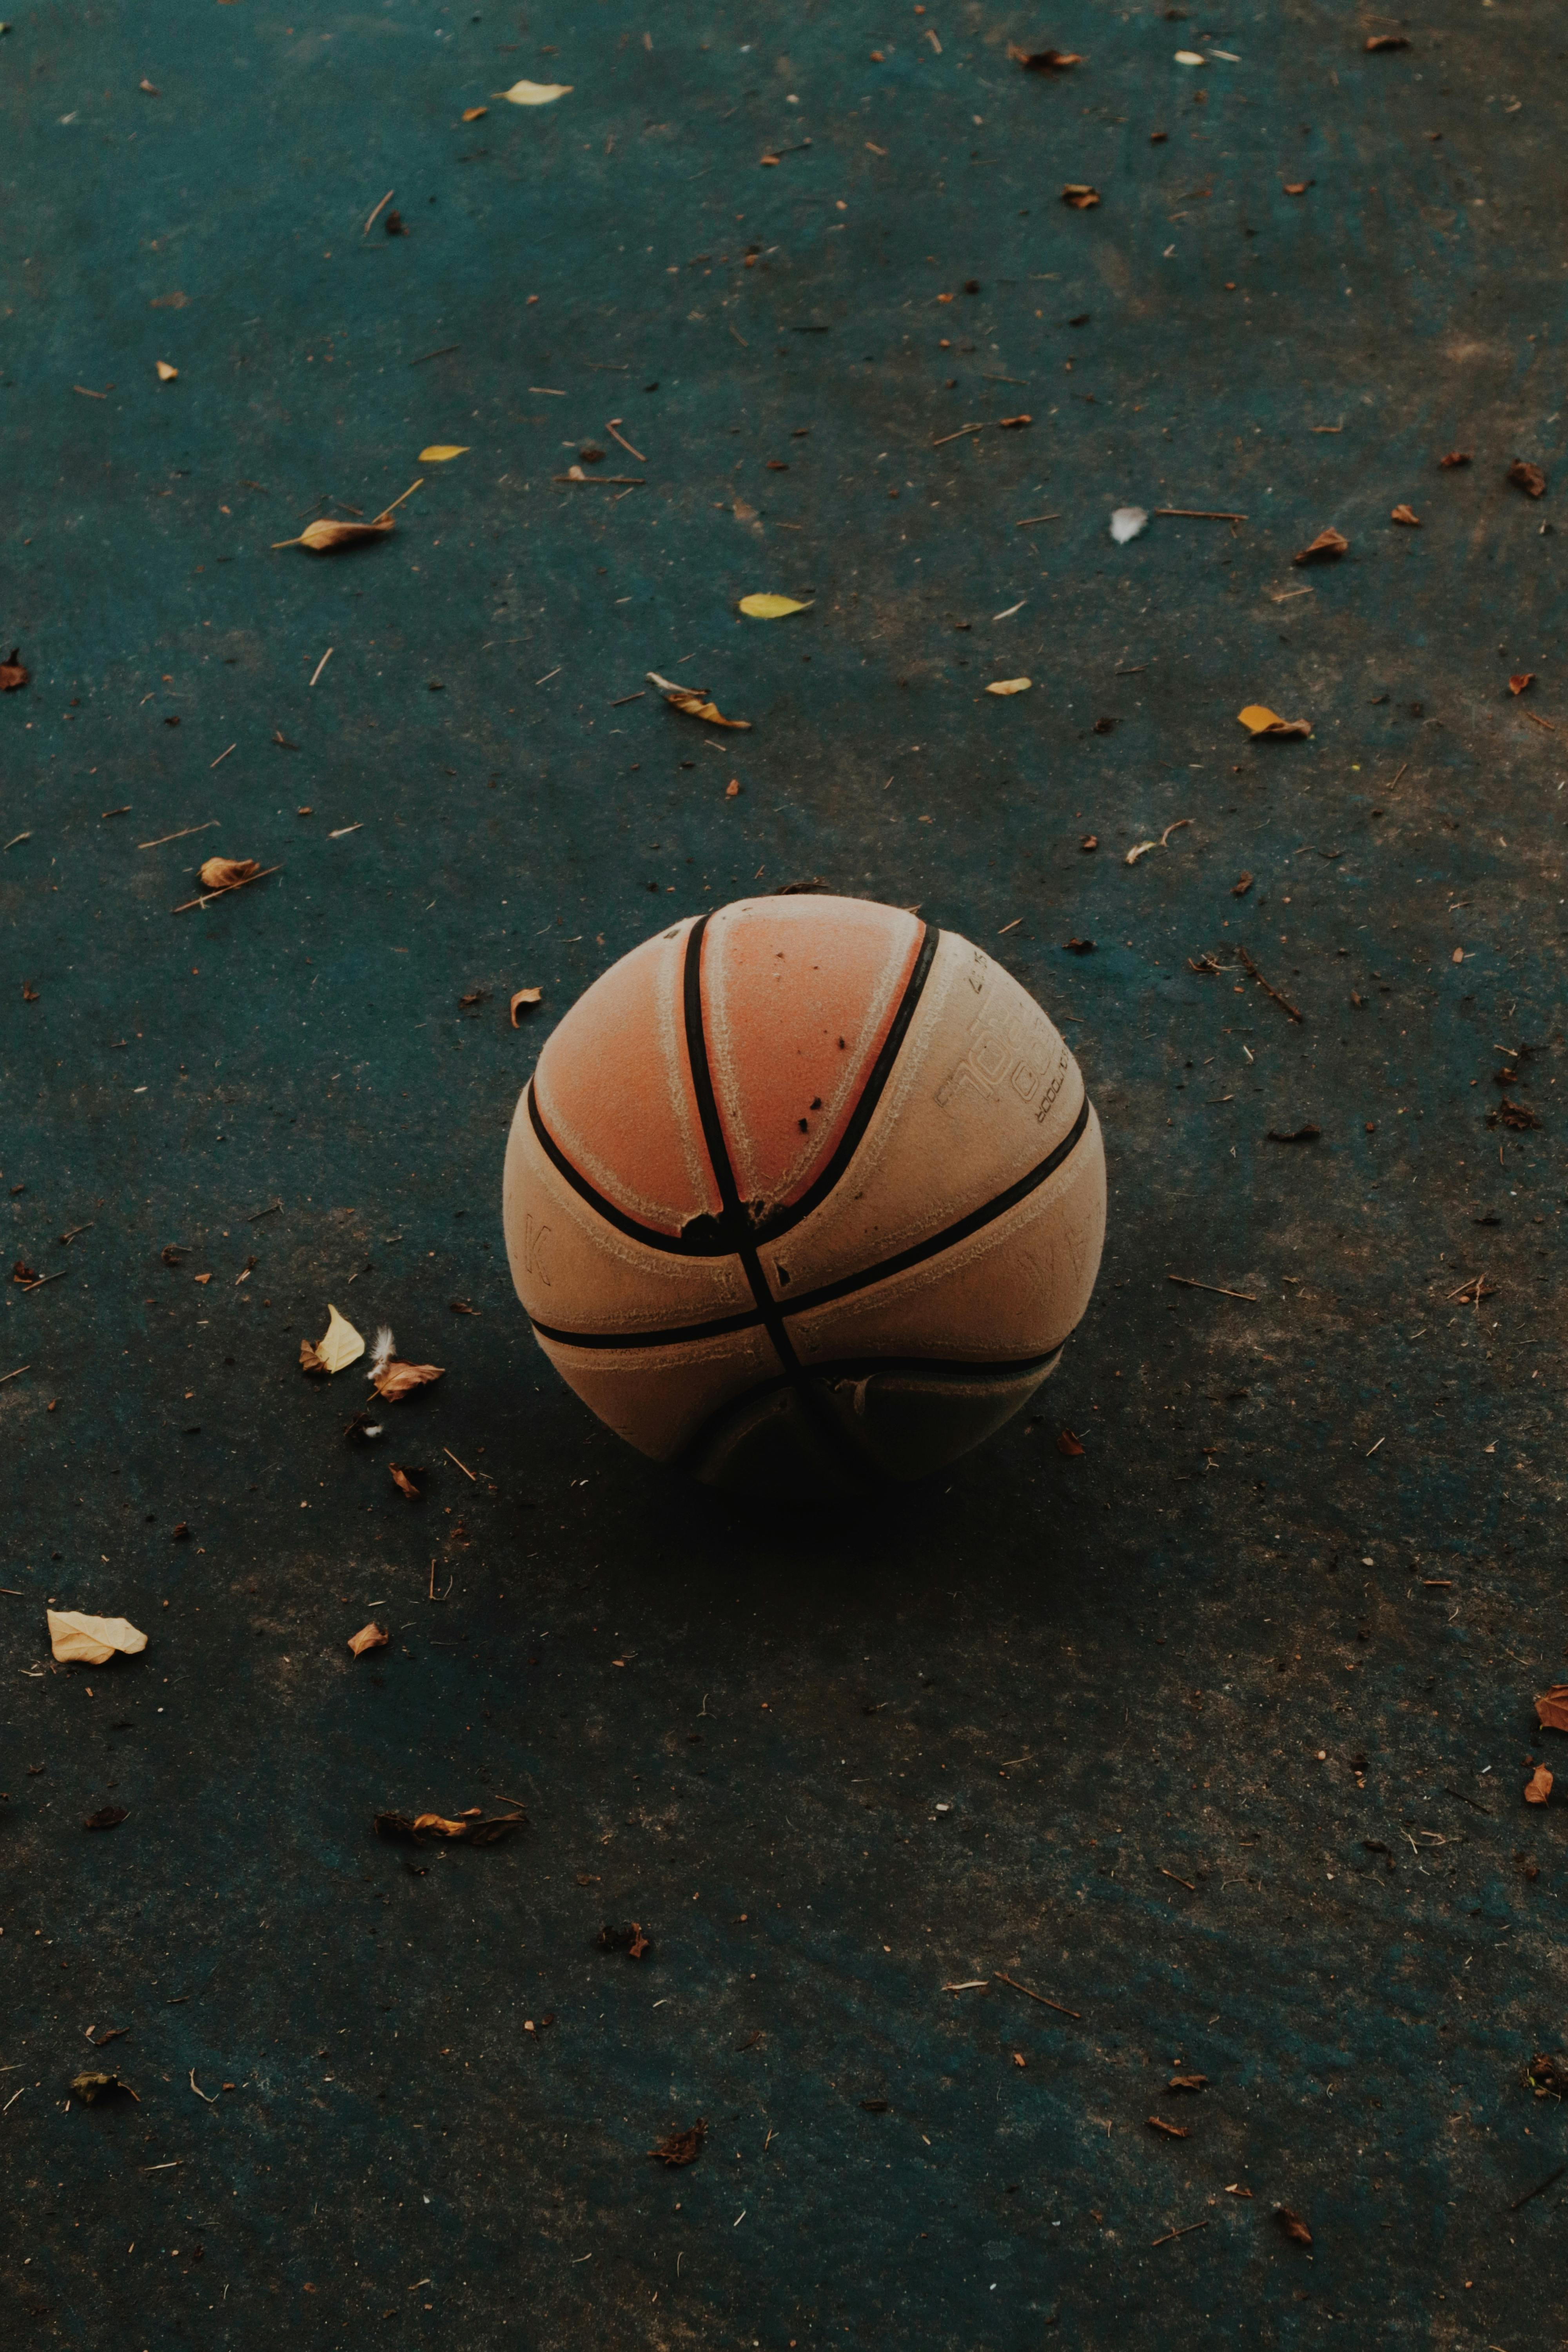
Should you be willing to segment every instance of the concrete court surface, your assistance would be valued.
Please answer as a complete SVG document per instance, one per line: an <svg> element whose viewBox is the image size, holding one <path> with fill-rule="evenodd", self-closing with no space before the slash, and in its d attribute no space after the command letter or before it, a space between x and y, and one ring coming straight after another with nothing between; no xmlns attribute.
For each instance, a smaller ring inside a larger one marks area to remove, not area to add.
<svg viewBox="0 0 1568 2352"><path fill-rule="evenodd" d="M259 2347L1553 2347L1563 2336L1564 2109L1526 2076L1565 2041L1561 1802L1523 1804L1531 1764L1568 1753L1531 1705L1563 1670L1562 1075L1563 20L1540 0L1441 0L1405 18L1338 6L837 5L39 5L18 0L1 42L3 654L28 677L0 696L5 1299L1 2136L5 2344L114 2352ZM505 1128L542 1040L596 972L670 917L806 878L920 909L992 950L1062 1020L1104 1124L1112 1195L1094 1306L1036 1411L933 1486L866 1510L748 1515L632 1455L555 1381L515 1306L498 1225ZM363 1367L313 1383L297 1367L331 1303L446 1374L363 1444ZM385 1843L374 1813L524 1808L530 1826L491 1848ZM146 1630L142 1656L57 1666L47 1601ZM331 555L276 547L320 518L373 519L419 478L387 534ZM644 690L650 667L707 688L751 733L705 728ZM194 907L211 855L276 870ZM647 2152L702 2117L707 2144L679 2170ZM1251 740L1236 713L1258 703L1311 733ZM1117 506L1193 509L1111 542ZM737 615L758 589L810 601L784 622ZM637 1963L595 1939L635 1919L653 1944ZM131 2085L84 2105L83 2069ZM1327 527L1343 555L1291 562Z"/></svg>

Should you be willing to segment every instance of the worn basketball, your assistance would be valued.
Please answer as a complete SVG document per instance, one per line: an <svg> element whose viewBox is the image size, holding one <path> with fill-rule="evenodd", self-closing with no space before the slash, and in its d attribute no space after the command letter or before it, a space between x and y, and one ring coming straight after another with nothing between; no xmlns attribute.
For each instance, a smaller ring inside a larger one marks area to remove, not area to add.
<svg viewBox="0 0 1568 2352"><path fill-rule="evenodd" d="M588 988L547 1042L517 1108L506 1159L503 1216L513 1281L542 1349L580 1398L632 1444L711 1484L759 1495L801 1496L921 1477L977 1444L1017 1411L1049 1373L1086 1309L1101 1255L1106 1187L1100 1131L1073 1055L1038 1003L981 950L902 909L838 896L787 895L744 900L676 924L631 951Z"/></svg>

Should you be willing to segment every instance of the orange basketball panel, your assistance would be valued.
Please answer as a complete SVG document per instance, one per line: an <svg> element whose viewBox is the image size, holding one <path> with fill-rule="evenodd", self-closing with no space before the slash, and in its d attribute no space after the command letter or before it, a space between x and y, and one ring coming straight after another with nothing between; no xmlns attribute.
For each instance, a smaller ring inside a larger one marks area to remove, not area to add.
<svg viewBox="0 0 1568 2352"><path fill-rule="evenodd" d="M629 952L592 984L557 1028L541 1054L534 1082L540 1115L554 1143L581 1177L625 1213L671 1237L697 1216L718 1213L721 1200L702 1137L685 1045L682 991L688 920Z"/></svg>
<svg viewBox="0 0 1568 2352"><path fill-rule="evenodd" d="M815 895L740 902L713 915L700 949L703 1014L710 1076L723 1133L741 1200L769 1212L789 1204L804 1192L837 1146L892 1023L918 958L924 928L913 915L876 903Z"/></svg>

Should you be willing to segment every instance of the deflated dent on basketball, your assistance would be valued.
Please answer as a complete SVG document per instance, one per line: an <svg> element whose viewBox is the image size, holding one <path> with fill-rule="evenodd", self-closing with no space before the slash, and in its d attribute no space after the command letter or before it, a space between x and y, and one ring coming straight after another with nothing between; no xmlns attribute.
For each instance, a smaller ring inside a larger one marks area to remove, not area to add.
<svg viewBox="0 0 1568 2352"><path fill-rule="evenodd" d="M808 896L748 899L674 925L626 955L589 988L547 1042L513 1119L504 1177L504 1223L513 1280L540 1344L563 1378L602 1419L646 1454L740 1493L802 1496L910 1480L942 1468L1008 1420L1047 1376L1089 1305L1103 1242L1106 1176L1099 1125L1074 1058L1040 1005L984 951L903 910L848 898Z"/></svg>

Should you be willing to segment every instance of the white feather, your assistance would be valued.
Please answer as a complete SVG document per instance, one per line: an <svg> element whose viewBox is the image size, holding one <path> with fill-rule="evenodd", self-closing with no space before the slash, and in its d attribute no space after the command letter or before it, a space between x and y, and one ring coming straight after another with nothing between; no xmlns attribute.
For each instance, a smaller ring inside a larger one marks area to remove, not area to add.
<svg viewBox="0 0 1568 2352"><path fill-rule="evenodd" d="M395 1344L391 1326L384 1324L377 1329L370 1360L367 1377L373 1381L379 1377L395 1353Z"/></svg>

